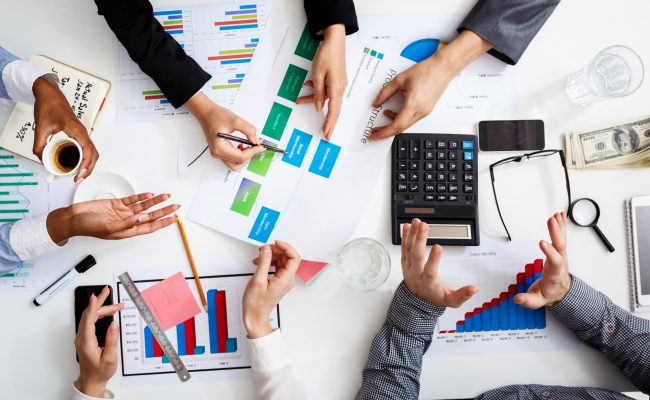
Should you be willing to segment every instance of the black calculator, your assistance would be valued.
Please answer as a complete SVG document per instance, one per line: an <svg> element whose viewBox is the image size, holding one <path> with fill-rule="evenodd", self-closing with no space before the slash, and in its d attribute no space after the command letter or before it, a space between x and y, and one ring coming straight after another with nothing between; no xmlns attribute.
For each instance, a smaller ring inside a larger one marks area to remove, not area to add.
<svg viewBox="0 0 650 400"><path fill-rule="evenodd" d="M400 134L393 142L391 175L392 187L392 242L396 245L401 244L402 225L416 217L429 224L429 230L427 244L478 246L480 243L478 213L478 179L477 160L478 152L477 137L473 135L441 134L415 134Z"/></svg>

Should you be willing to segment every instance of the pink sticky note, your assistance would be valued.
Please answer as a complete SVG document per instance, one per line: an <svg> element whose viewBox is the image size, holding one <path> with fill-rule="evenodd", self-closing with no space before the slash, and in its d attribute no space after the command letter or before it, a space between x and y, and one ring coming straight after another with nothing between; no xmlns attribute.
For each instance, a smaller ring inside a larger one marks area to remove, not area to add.
<svg viewBox="0 0 650 400"><path fill-rule="evenodd" d="M141 292L142 296L148 305L163 329L166 330L175 326L193 317L201 312L198 304L192 293L186 280L180 271L158 283L146 289Z"/></svg>
<svg viewBox="0 0 650 400"><path fill-rule="evenodd" d="M329 264L324 262L311 261L302 259L298 269L296 273L306 285L308 285L313 282L311 281Z"/></svg>

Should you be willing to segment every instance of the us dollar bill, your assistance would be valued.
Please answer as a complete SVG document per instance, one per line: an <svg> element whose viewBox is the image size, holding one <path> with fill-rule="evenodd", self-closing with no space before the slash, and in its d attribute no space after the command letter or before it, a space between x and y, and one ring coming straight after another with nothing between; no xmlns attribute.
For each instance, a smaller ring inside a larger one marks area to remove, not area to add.
<svg viewBox="0 0 650 400"><path fill-rule="evenodd" d="M584 169L589 168L641 168L650 166L650 117L641 120L594 131L581 133L570 132L566 135L565 140L567 163L570 168Z"/></svg>

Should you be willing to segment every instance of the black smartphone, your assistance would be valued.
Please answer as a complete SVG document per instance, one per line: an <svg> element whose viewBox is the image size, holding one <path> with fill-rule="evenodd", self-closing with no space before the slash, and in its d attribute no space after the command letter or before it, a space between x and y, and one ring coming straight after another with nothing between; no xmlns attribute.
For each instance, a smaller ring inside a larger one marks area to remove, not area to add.
<svg viewBox="0 0 650 400"><path fill-rule="evenodd" d="M482 151L514 151L543 150L545 146L544 127L544 122L541 120L505 120L501 121L481 121L478 126L479 136L479 149Z"/></svg>
<svg viewBox="0 0 650 400"><path fill-rule="evenodd" d="M78 330L79 324L83 313L89 304L90 296L94 293L97 297L107 285L94 285L92 286L78 286L75 290L75 334ZM98 341L100 347L104 347L107 330L114 319L112 315L98 320L95 325L96 334ZM113 294L112 289L109 285L110 294L104 302L103 305L113 305Z"/></svg>

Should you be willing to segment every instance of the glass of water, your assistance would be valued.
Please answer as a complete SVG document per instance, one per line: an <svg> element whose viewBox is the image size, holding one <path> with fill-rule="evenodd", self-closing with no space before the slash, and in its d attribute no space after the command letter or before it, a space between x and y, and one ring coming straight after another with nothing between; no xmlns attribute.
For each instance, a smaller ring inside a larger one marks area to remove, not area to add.
<svg viewBox="0 0 650 400"><path fill-rule="evenodd" d="M390 257L386 249L380 243L375 240L367 238L358 238L348 243L340 252L337 257L336 265L338 274L346 285L354 290L363 291L373 291L382 285L386 280L390 271L391 262Z"/></svg>
<svg viewBox="0 0 650 400"><path fill-rule="evenodd" d="M628 47L620 45L615 45L606 48L599 52L587 66L569 76L566 89L567 94L572 102L585 106L608 98L623 97L630 95L638 89L643 81L644 75L644 67L641 59L638 54Z"/></svg>

